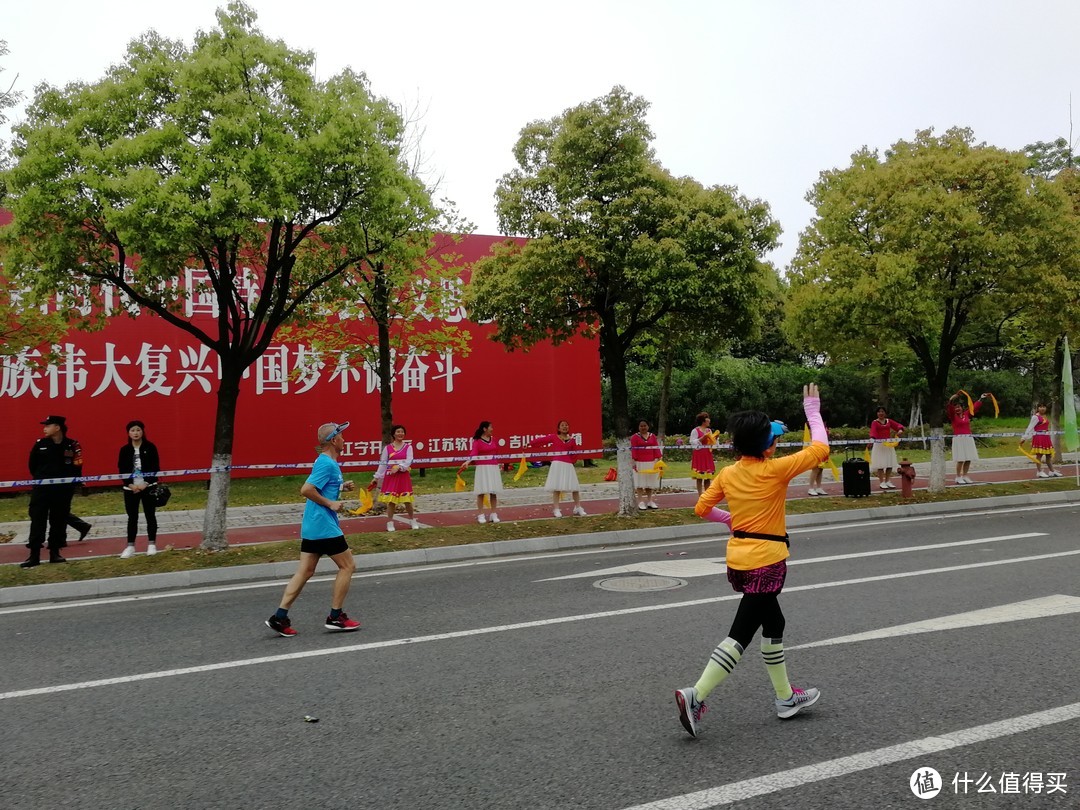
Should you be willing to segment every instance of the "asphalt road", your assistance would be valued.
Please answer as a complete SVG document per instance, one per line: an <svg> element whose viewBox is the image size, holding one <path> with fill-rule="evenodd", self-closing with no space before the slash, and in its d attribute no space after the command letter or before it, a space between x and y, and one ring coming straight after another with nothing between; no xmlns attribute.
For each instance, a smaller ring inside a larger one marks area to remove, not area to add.
<svg viewBox="0 0 1080 810"><path fill-rule="evenodd" d="M728 682L711 696L701 739L689 739L677 720L672 690L693 684L716 643L725 636L737 603L723 575L721 542L699 540L540 555L357 576L346 609L365 624L360 633L332 634L321 629L329 598L329 580L313 580L291 612L299 637L280 639L261 624L280 599L280 583L0 610L0 806L14 808L656 808L1080 807L1080 715L1075 674L1080 667L1080 505L1069 505L798 530L782 605L787 617L788 668L794 683L820 687L821 702L790 721L778 721L756 641ZM946 788L924 805L908 786L913 772L929 767L941 773ZM601 579L631 586L662 582L661 577L686 583L670 590L615 592L595 586ZM1011 792L1011 773L1042 777L1040 794ZM927 622L896 635L888 629Z"/></svg>

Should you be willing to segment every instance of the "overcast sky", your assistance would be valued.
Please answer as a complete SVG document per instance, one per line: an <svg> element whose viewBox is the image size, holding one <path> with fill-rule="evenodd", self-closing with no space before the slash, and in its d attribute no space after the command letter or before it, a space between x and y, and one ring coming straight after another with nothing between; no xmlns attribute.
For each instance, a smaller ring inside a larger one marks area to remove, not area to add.
<svg viewBox="0 0 1080 810"><path fill-rule="evenodd" d="M621 1L460 2L337 0L250 0L265 34L317 54L317 74L323 79L347 66L367 73L375 92L421 114L428 171L480 233L498 233L492 195L498 178L513 167L511 150L521 127L607 93L617 83L648 100L657 158L672 172L708 184L734 185L745 195L766 200L783 228L782 245L771 257L781 269L787 264L813 211L803 198L821 170L848 165L851 153L863 145L881 149L924 128L971 127L979 140L1009 149L1070 134L1070 94L1076 94L1074 141L1080 138L1080 3L1075 0L906 0L899 2L805 0ZM2 78L30 95L36 84L98 79L109 64L120 60L128 41L149 29L190 42L196 30L214 27L214 11L225 0L55 0L6 3L0 30L9 47Z"/></svg>

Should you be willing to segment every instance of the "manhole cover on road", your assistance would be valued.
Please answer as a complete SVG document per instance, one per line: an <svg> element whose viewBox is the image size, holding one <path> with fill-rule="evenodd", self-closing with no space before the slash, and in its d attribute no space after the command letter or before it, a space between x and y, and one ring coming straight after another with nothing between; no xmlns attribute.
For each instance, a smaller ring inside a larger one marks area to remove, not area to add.
<svg viewBox="0 0 1080 810"><path fill-rule="evenodd" d="M663 576L647 576L630 576L607 578L594 583L595 587L611 591L626 592L658 591L678 588L687 585L686 580Z"/></svg>

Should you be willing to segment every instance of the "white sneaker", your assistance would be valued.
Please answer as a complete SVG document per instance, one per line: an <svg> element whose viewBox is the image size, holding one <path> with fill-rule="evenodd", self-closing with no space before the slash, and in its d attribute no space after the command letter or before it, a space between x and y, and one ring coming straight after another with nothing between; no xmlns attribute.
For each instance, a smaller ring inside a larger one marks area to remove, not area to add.
<svg viewBox="0 0 1080 810"><path fill-rule="evenodd" d="M410 519L410 525L411 529L417 530L421 528L421 527L417 520L416 519L412 519L411 521Z"/></svg>
<svg viewBox="0 0 1080 810"><path fill-rule="evenodd" d="M557 508L553 509L553 516L556 518L561 518L562 514L561 510L562 509Z"/></svg>
<svg viewBox="0 0 1080 810"><path fill-rule="evenodd" d="M655 501L651 500L647 502L647 507L650 509L657 509L659 508ZM584 515L584 512L580 513Z"/></svg>
<svg viewBox="0 0 1080 810"><path fill-rule="evenodd" d="M580 506L576 506L573 511L573 514L577 516L586 516L587 514L585 510Z"/></svg>
<svg viewBox="0 0 1080 810"><path fill-rule="evenodd" d="M481 513L477 515L477 522L480 524L485 524L487 521L487 519L483 513Z"/></svg>
<svg viewBox="0 0 1080 810"><path fill-rule="evenodd" d="M822 496L827 496L828 494L824 489L820 488L819 487L816 491L817 495Z"/></svg>
<svg viewBox="0 0 1080 810"><path fill-rule="evenodd" d="M647 507L644 501L640 501L638 504L638 508L640 511L644 511L648 508Z"/></svg>
<svg viewBox="0 0 1080 810"><path fill-rule="evenodd" d="M150 543L147 548L146 554L148 556L157 555L158 551L154 543Z"/></svg>
<svg viewBox="0 0 1080 810"><path fill-rule="evenodd" d="M1039 471L1036 476L1038 478L1047 478L1051 476L1047 473L1043 471Z"/></svg>
<svg viewBox="0 0 1080 810"><path fill-rule="evenodd" d="M129 559L135 555L135 546L129 544L120 555L120 559Z"/></svg>
<svg viewBox="0 0 1080 810"><path fill-rule="evenodd" d="M695 687L689 687L682 689L676 690L676 699L680 720L686 731L693 737L697 738L699 730L698 725L708 708L704 702L697 699Z"/></svg>
<svg viewBox="0 0 1080 810"><path fill-rule="evenodd" d="M811 496L818 496L819 492L815 489L809 489L808 491L808 495Z"/></svg>
<svg viewBox="0 0 1080 810"><path fill-rule="evenodd" d="M1052 477L1063 477L1063 474L1059 471L1055 470L1048 473Z"/></svg>
<svg viewBox="0 0 1080 810"><path fill-rule="evenodd" d="M388 532L392 532L396 530L395 522L391 521L387 523L386 531L387 530Z"/></svg>
<svg viewBox="0 0 1080 810"><path fill-rule="evenodd" d="M497 524L501 522L499 517L496 512L491 512L489 517L490 523Z"/></svg>
<svg viewBox="0 0 1080 810"><path fill-rule="evenodd" d="M954 480L954 484L959 485L963 485L967 483L966 479L962 476L956 476Z"/></svg>
<svg viewBox="0 0 1080 810"><path fill-rule="evenodd" d="M817 702L820 696L819 690L812 687L804 690L792 687L793 691L792 697L784 701L776 697L775 704L778 718L785 719L792 717L800 711L813 705Z"/></svg>

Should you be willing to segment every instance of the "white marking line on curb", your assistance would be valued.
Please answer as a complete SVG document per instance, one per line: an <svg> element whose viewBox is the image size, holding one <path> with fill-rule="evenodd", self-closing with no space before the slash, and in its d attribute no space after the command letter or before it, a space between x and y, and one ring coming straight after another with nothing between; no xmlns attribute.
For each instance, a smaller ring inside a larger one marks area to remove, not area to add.
<svg viewBox="0 0 1080 810"><path fill-rule="evenodd" d="M720 786L631 807L624 810L703 810L851 774L949 750L1035 730L1046 726L1080 719L1080 702L1056 708L908 742Z"/></svg>
<svg viewBox="0 0 1080 810"><path fill-rule="evenodd" d="M4 700L143 681L264 664L374 650L543 627L713 604L740 599L742 594L736 594L675 603L590 613L422 636L359 644L333 648L239 660L96 680L19 690L0 693L0 700ZM1072 551L890 574L786 588L785 593L815 590L960 571L1061 558L1080 554L1079 549Z"/></svg>

